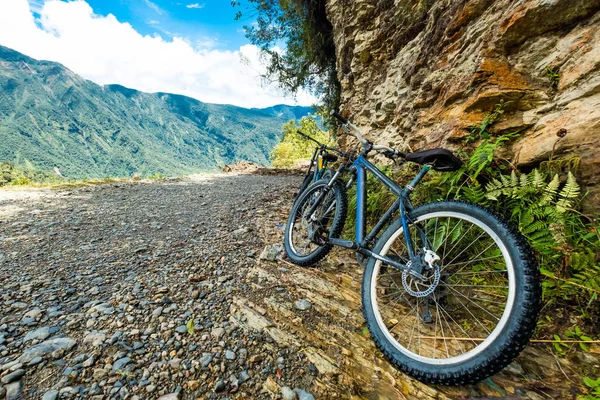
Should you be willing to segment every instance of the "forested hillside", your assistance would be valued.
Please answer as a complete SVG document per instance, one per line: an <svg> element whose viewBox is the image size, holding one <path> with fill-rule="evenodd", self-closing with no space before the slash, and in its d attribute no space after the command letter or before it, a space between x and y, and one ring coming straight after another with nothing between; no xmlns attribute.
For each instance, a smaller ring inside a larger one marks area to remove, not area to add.
<svg viewBox="0 0 600 400"><path fill-rule="evenodd" d="M57 166L64 176L73 178L113 176L129 176L135 172L143 175L159 173L167 175L185 174L214 169L221 165L243 160L264 164L269 164L268 156L281 134L281 128L285 122L307 115L311 108L280 105L263 109L248 109L227 105L208 104L185 96L165 93L145 93L117 85L101 86L82 78L58 63L36 60L0 45L0 161L8 161L42 170L50 170Z"/></svg>

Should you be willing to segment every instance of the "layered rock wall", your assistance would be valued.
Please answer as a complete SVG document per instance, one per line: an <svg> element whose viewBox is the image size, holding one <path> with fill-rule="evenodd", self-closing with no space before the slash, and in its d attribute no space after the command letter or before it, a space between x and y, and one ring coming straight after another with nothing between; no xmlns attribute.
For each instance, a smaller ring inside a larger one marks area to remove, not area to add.
<svg viewBox="0 0 600 400"><path fill-rule="evenodd" d="M518 166L531 166L549 158L577 156L581 158L580 177L590 191L586 204L598 208L600 198L600 0L328 0L327 14L334 27L338 74L342 87L342 112L349 116L375 140L414 150L438 146L456 148L469 133L469 127L477 124L503 100L505 114L492 128L492 133L522 132L512 146L510 157ZM560 130L567 135L559 139L557 134Z"/></svg>

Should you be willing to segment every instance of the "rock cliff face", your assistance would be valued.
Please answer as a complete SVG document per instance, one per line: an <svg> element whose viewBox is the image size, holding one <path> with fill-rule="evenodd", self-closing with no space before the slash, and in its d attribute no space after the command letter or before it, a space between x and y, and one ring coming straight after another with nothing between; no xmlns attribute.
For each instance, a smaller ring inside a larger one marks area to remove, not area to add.
<svg viewBox="0 0 600 400"><path fill-rule="evenodd" d="M469 127L480 122L500 101L504 102L505 115L491 128L494 133L523 132L512 146L510 157L518 166L531 166L549 158L578 156L581 160L580 176L590 191L586 204L599 208L600 195L600 0L328 0L327 14L334 27L338 74L342 87L342 111L367 130L371 138L416 150L438 146L457 148L468 133ZM566 136L558 138L558 130L566 130Z"/></svg>

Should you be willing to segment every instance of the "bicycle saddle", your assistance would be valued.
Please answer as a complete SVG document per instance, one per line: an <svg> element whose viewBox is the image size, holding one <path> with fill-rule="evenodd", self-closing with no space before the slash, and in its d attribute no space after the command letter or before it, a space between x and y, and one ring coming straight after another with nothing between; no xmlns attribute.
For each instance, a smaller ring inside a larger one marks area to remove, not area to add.
<svg viewBox="0 0 600 400"><path fill-rule="evenodd" d="M443 171L456 171L461 167L462 161L455 156L451 151L440 148L425 150L406 154L405 160L421 164L430 164L434 170Z"/></svg>

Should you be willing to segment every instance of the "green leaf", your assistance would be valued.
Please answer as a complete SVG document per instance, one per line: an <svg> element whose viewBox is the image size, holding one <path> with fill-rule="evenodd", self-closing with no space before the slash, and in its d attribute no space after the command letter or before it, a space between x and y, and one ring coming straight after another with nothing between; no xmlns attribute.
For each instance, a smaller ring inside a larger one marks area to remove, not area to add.
<svg viewBox="0 0 600 400"><path fill-rule="evenodd" d="M588 377L584 377L583 379L586 386L590 387L591 388L595 388L600 386L600 378L594 380Z"/></svg>
<svg viewBox="0 0 600 400"><path fill-rule="evenodd" d="M194 333L195 324L194 323L194 317L192 316L188 321L186 324L186 328L189 335L193 335Z"/></svg>

